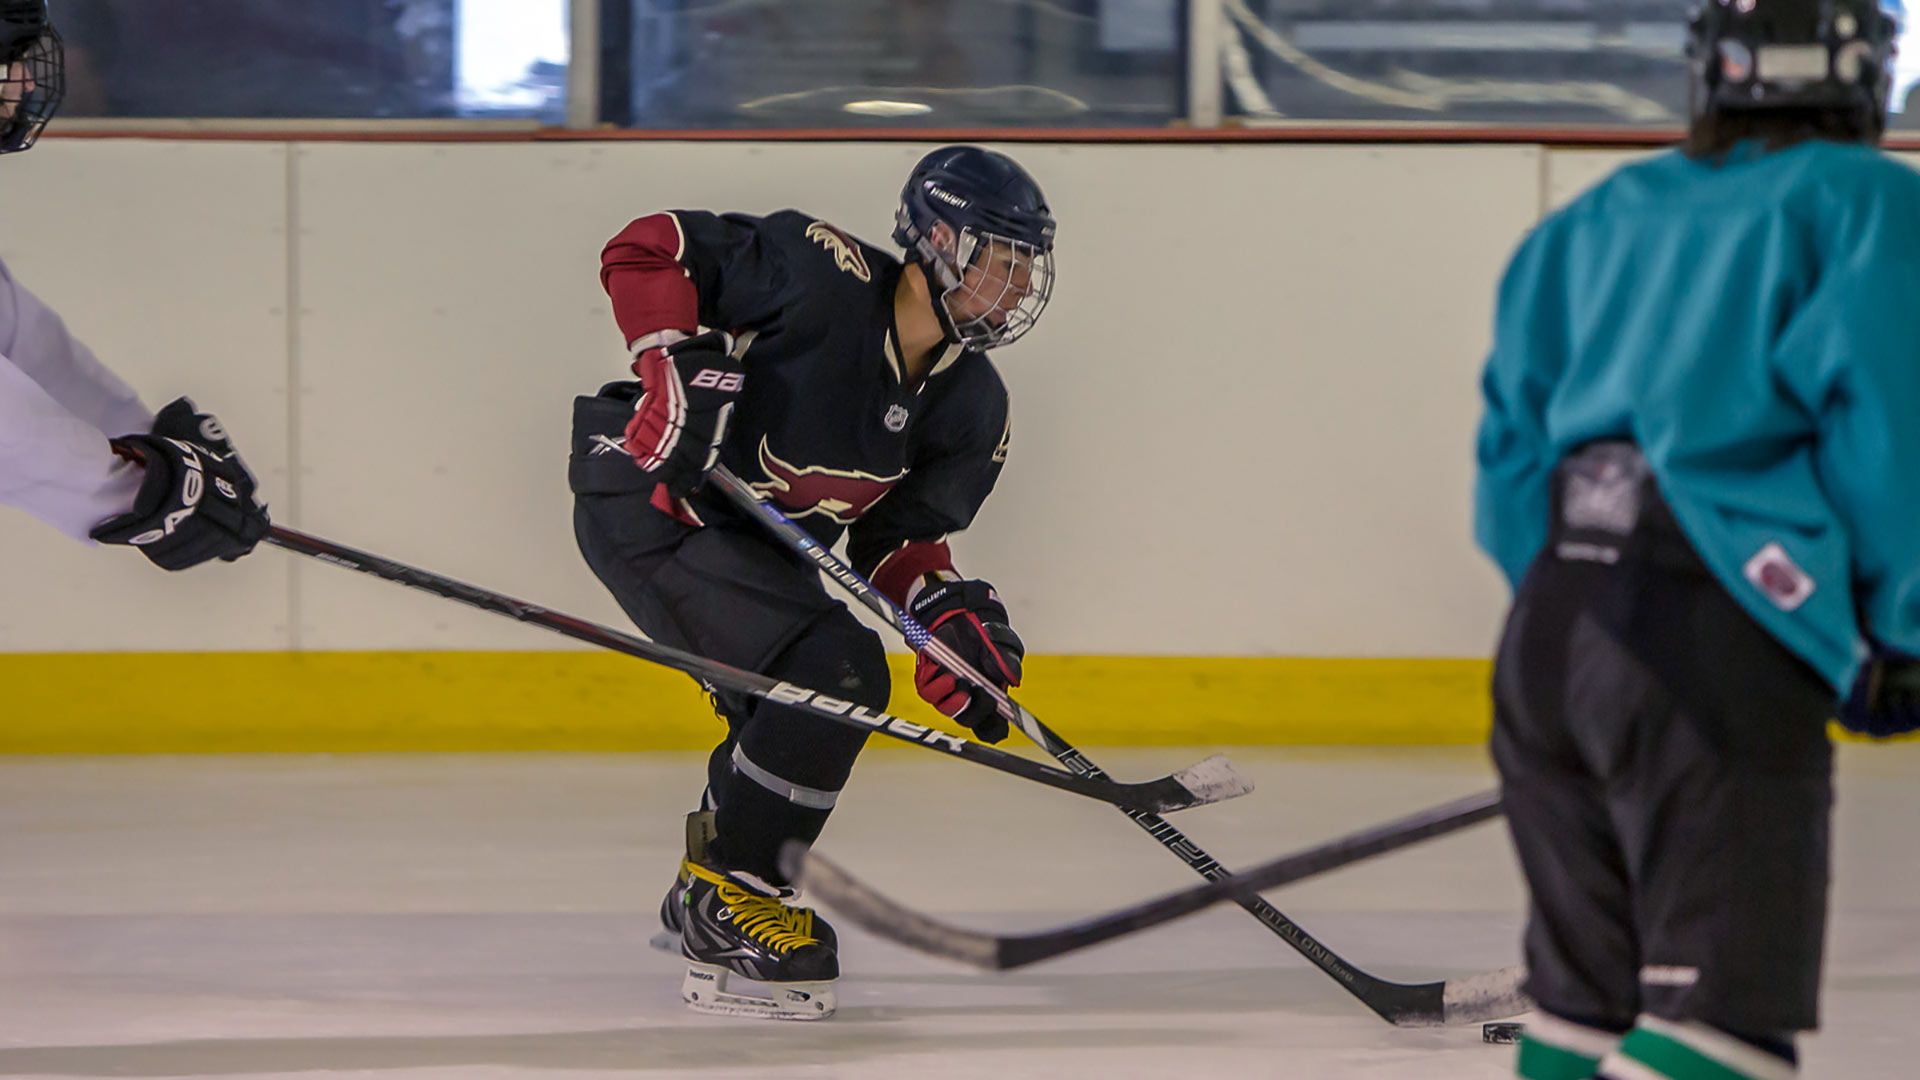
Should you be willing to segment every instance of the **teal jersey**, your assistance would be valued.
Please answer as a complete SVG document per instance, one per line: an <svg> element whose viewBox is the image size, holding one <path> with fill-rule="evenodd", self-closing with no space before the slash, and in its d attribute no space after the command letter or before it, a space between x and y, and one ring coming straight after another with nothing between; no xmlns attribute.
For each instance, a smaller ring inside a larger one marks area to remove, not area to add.
<svg viewBox="0 0 1920 1080"><path fill-rule="evenodd" d="M1631 438L1645 454L1678 521L1716 577L1765 628L1841 690L1850 685L1864 651L1862 631L1895 648L1920 654L1920 175L1869 146L1810 143L1770 154L1750 143L1715 165L1672 152L1625 167L1535 229L1518 250L1499 289L1493 348L1482 379L1484 411L1477 444L1476 536L1515 585L1546 540L1551 470L1572 449L1589 440Z"/></svg>

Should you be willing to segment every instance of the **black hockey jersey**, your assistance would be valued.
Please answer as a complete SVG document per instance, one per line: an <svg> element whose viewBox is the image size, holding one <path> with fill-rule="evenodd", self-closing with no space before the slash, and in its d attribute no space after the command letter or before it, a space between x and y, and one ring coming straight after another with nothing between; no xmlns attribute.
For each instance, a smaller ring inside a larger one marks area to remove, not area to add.
<svg viewBox="0 0 1920 1080"><path fill-rule="evenodd" d="M723 329L733 334L747 378L721 449L720 461L772 500L825 545L849 532L849 557L856 569L870 577L884 558L912 542L935 542L968 526L997 479L1011 440L1006 387L984 353L947 344L920 385L907 384L892 307L903 266L898 259L808 215L786 210L764 217L677 210L636 220L606 247L602 276L629 342L663 329ZM621 439L640 387L614 383L576 404L571 476L576 492L650 491L654 482L628 458ZM718 491L701 490L689 502L703 522L738 516Z"/></svg>

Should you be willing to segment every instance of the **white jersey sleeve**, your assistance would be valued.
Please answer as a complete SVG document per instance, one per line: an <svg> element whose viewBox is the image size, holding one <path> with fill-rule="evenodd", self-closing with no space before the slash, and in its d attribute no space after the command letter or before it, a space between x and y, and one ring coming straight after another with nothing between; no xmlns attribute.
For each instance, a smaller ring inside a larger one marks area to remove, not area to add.
<svg viewBox="0 0 1920 1080"><path fill-rule="evenodd" d="M108 436L150 431L154 417L128 385L108 370L71 334L56 314L23 287L0 264L0 503L22 509L80 541L101 521L130 509L142 478L142 470L118 458L107 445Z"/></svg>

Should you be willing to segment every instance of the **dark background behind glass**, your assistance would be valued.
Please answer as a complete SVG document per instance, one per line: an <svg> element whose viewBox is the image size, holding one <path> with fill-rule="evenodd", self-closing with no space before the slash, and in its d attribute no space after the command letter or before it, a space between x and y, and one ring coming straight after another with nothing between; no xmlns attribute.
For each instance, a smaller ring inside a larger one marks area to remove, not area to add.
<svg viewBox="0 0 1920 1080"><path fill-rule="evenodd" d="M62 113L83 116L156 117L440 117L453 115L454 0L53 0L50 13L66 41L69 59L69 96Z"/></svg>
<svg viewBox="0 0 1920 1080"><path fill-rule="evenodd" d="M601 118L616 125L660 129L964 126L1164 128L1186 115L1186 0L598 0L601 19ZM1249 17L1309 59L1268 47L1254 30L1228 19L1243 68L1231 64L1223 97L1229 118L1318 122L1681 126L1687 107L1681 43L1686 0L1241 0ZM455 92L456 0L53 0L54 19L68 40L72 72L68 115L138 117L418 118L521 115L557 124L563 114L566 69L558 64L532 64L520 82L547 101L539 107L462 109ZM863 115L846 107L859 102L889 102L894 115ZM1908 111L1895 127L1920 129L1920 118Z"/></svg>
<svg viewBox="0 0 1920 1080"><path fill-rule="evenodd" d="M659 128L749 128L888 125L975 126L1165 126L1184 114L1184 4L1171 0L611 0L603 6L603 118L623 125ZM847 103L875 100L927 106L920 115L867 117L845 111Z"/></svg>

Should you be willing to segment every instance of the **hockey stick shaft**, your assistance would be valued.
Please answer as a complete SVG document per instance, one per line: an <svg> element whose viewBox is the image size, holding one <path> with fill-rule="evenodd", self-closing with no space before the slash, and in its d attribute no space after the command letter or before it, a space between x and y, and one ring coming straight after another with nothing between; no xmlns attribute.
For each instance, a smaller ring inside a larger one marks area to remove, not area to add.
<svg viewBox="0 0 1920 1080"><path fill-rule="evenodd" d="M944 667L987 692L995 702L998 713L1044 748L1048 737L1040 722L944 642L938 639L858 573L821 544L770 501L761 499L756 491L724 465L718 465L710 475L733 502L758 520L793 550L815 562L831 578L902 635L914 652L925 652Z"/></svg>
<svg viewBox="0 0 1920 1080"><path fill-rule="evenodd" d="M1074 774L1088 778L1107 778L1103 770L998 688L780 510L722 464L710 476L738 507L755 517L788 546L816 564L847 591L905 637L909 645L993 696L1003 716ZM1334 979L1353 996L1392 1024L1407 1025L1438 1024L1447 1018L1446 983L1402 984L1384 981L1354 967L1257 895L1237 897L1236 902L1276 935ZM1121 808L1139 827L1211 882L1230 877L1228 871L1177 828L1154 813Z"/></svg>
<svg viewBox="0 0 1920 1080"><path fill-rule="evenodd" d="M858 730L872 731L1066 791L1122 805L1177 809L1200 804L1188 784L1175 777L1131 785L1080 777L881 712L876 712L800 687L653 642L466 583L281 526L273 526L266 540L281 548L556 632L571 638L678 670L718 687L806 710L811 714Z"/></svg>
<svg viewBox="0 0 1920 1080"><path fill-rule="evenodd" d="M857 600L899 632L916 653L924 651L944 667L992 695L1002 716L1078 776L1111 780L947 645L936 637L771 502L760 498L756 492L723 464L709 474L733 503L760 523L790 549L812 561ZM1211 802L1248 793L1253 789L1223 757L1215 756L1197 768L1211 765L1214 771L1207 776L1208 791L1195 791Z"/></svg>
<svg viewBox="0 0 1920 1080"><path fill-rule="evenodd" d="M1448 803L1266 862L1215 882L1169 894L1046 931L1009 935L987 934L946 925L887 899L824 857L795 845L783 857L791 874L814 897L870 931L913 948L989 970L1018 968L1162 925L1227 900L1236 901L1481 823L1500 814L1500 794L1495 790Z"/></svg>

